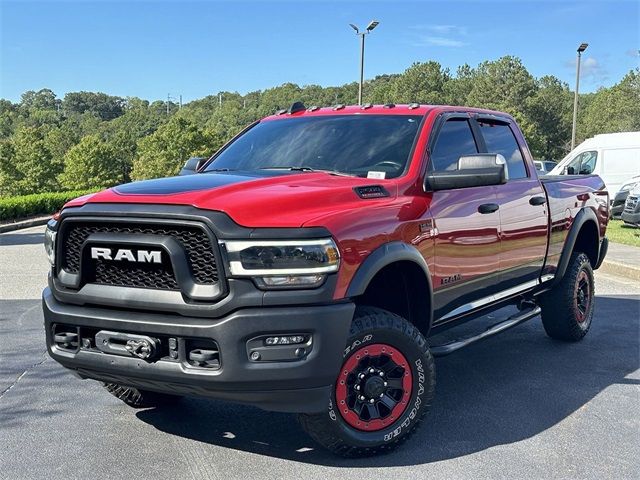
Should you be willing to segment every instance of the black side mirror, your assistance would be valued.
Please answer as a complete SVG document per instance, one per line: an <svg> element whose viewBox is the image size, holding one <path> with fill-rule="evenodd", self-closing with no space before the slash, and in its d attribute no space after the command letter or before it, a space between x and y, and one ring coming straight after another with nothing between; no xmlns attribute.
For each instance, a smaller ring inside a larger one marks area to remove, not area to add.
<svg viewBox="0 0 640 480"><path fill-rule="evenodd" d="M186 161L184 166L179 173L180 176L185 175L189 175L197 173L198 171L204 164L209 158L203 157L191 157Z"/></svg>
<svg viewBox="0 0 640 480"><path fill-rule="evenodd" d="M451 170L431 172L425 178L424 191L432 191L495 185L504 184L508 179L508 173L506 161L502 155L498 154L475 154L477 155L461 156L458 161L457 170Z"/></svg>
<svg viewBox="0 0 640 480"><path fill-rule="evenodd" d="M565 174L570 175L574 175L575 173L575 168L572 166L570 166L565 168Z"/></svg>

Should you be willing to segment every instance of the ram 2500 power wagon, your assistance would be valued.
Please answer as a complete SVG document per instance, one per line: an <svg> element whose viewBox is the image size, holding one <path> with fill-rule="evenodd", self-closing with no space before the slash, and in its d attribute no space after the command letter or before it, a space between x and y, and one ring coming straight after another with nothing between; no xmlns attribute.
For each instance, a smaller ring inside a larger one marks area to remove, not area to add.
<svg viewBox="0 0 640 480"><path fill-rule="evenodd" d="M599 267L607 251L608 195L599 176L538 176L527 144L513 118L504 113L461 107L412 105L309 107L297 103L248 127L209 159L190 159L179 176L125 184L69 202L48 224L44 242L52 267L42 299L49 355L80 377L98 380L113 394L134 407L161 405L185 395L200 395L258 406L267 410L297 413L303 428L324 447L344 456L369 455L393 448L408 437L422 419L435 392L434 356L444 355L541 314L545 331L554 339L577 342L590 330L594 309L594 269ZM509 304L511 315L485 330L441 345L428 341L431 335Z"/></svg>

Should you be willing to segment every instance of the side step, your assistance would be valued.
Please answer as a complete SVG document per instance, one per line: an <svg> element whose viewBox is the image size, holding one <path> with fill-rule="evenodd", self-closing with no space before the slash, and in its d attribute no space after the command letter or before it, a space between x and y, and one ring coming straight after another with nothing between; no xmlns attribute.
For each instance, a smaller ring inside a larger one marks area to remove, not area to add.
<svg viewBox="0 0 640 480"><path fill-rule="evenodd" d="M536 306L527 310L520 312L509 317L505 320L491 326L480 334L451 341L445 344L431 347L430 349L433 356L440 357L448 355L460 349L513 327L518 325L540 314L542 309L538 306Z"/></svg>

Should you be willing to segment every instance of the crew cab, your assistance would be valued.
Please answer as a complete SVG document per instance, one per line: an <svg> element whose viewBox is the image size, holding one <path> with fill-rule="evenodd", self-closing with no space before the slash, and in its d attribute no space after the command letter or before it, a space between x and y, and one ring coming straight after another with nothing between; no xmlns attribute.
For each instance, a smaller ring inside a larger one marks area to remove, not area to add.
<svg viewBox="0 0 640 480"><path fill-rule="evenodd" d="M42 300L49 355L81 378L101 381L111 393L135 408L173 402L185 395L200 395L258 406L267 410L297 413L303 428L322 445L341 456L360 456L390 450L408 437L428 409L435 387L435 359L540 315L550 338L577 342L589 331L595 307L593 270L599 267L607 251L608 194L600 177L592 175L537 176L531 153L514 119L505 113L457 106L383 105L308 107L299 103L250 125L210 158L189 160L179 176L128 183L71 201L48 223L44 245L52 266ZM507 305L519 308L487 330L440 345L429 340L434 334Z"/></svg>

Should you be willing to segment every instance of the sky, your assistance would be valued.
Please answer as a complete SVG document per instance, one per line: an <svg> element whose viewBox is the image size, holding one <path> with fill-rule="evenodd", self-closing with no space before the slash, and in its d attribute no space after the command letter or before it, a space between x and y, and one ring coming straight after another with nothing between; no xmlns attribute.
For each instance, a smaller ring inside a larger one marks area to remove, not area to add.
<svg viewBox="0 0 640 480"><path fill-rule="evenodd" d="M434 60L454 71L465 62L471 66L506 55L519 56L533 76L554 75L572 86L575 82L576 47L584 41L590 44L582 59L581 93L616 84L629 70L639 65L640 31L640 0L524 1L350 1L151 1L47 1L43 2L0 0L0 97L16 102L24 91L51 88L61 99L66 92L88 90L123 96L136 96L151 100L182 97L185 102L223 91L249 92L291 82L299 84L340 85L359 79L359 41L349 23L365 27L371 19L381 24L366 38L365 78L387 73L401 73L413 63Z"/></svg>

